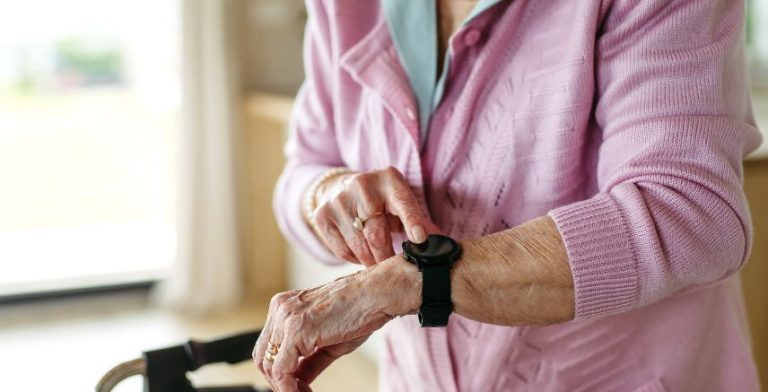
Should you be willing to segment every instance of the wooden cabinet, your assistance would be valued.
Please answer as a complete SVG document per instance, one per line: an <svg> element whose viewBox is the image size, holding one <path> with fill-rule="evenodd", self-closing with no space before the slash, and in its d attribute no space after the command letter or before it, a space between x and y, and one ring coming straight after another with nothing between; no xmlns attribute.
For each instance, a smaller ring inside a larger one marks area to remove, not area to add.
<svg viewBox="0 0 768 392"><path fill-rule="evenodd" d="M278 228L272 209L272 197L275 185L284 164L283 146L292 103L292 99L286 96L265 94L250 94L245 97L243 104L243 143L241 150L242 155L241 194L243 217L244 247L243 252L246 262L247 294L252 298L270 298L272 294L287 289L287 280L286 243Z"/></svg>
<svg viewBox="0 0 768 392"><path fill-rule="evenodd" d="M750 325L754 354L761 376L761 382L764 387L768 387L768 158L763 159L756 159L745 162L745 191L749 200L754 229L754 238L752 251L748 262L741 273L745 298Z"/></svg>

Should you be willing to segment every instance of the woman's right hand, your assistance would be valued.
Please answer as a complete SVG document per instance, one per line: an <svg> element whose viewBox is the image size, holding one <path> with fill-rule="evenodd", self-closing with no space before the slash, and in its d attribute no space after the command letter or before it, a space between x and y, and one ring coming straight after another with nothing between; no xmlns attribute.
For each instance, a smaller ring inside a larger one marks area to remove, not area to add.
<svg viewBox="0 0 768 392"><path fill-rule="evenodd" d="M390 233L404 231L410 241L418 243L424 242L427 237L427 230L434 227L421 208L416 196L402 174L396 169L389 167L382 170L361 173L347 172L332 176L313 186L305 197L314 209L312 216L306 218L317 235L337 257L352 262L369 266L395 255ZM362 230L355 228L354 223L357 217L364 219Z"/></svg>

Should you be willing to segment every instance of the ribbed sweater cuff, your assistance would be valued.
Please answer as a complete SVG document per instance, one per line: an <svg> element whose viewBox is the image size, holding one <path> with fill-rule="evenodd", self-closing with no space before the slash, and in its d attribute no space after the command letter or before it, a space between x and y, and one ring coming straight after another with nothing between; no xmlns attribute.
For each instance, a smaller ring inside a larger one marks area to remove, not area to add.
<svg viewBox="0 0 768 392"><path fill-rule="evenodd" d="M565 244L574 281L575 299L575 318L580 319L623 312L631 309L637 304L639 296L639 279L630 239L626 226L625 219L616 202L607 194L599 194L590 199L567 205L550 211L548 215L554 220Z"/></svg>

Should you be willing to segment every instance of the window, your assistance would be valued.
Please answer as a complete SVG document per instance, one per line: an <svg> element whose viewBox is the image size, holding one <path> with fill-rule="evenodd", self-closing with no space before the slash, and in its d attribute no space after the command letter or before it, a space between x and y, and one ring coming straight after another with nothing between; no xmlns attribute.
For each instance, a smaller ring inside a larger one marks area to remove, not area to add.
<svg viewBox="0 0 768 392"><path fill-rule="evenodd" d="M758 127L763 133L764 142L757 150L752 153L751 158L763 158L768 157L768 3L764 0L749 0L747 4L746 36L747 42L747 49L750 78L752 90L752 103L754 116Z"/></svg>
<svg viewBox="0 0 768 392"><path fill-rule="evenodd" d="M145 280L158 276L173 258L175 245L174 213L180 89L178 71L180 15L177 1L55 0L0 1L0 272L0 295L14 295L43 290L68 289Z"/></svg>
<svg viewBox="0 0 768 392"><path fill-rule="evenodd" d="M749 60L753 86L760 88L768 87L768 2L761 0L750 0L748 4L747 23L746 22Z"/></svg>

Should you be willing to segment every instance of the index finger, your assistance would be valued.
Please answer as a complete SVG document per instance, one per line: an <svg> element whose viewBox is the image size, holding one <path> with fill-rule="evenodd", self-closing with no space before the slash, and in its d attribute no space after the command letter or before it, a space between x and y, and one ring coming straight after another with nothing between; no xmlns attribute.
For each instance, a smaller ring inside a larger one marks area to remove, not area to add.
<svg viewBox="0 0 768 392"><path fill-rule="evenodd" d="M399 217L404 227L404 230L409 240L416 243L421 243L427 240L426 228L429 222L422 210L415 195L409 185L402 179L396 179L385 186L386 188L384 192L387 212Z"/></svg>
<svg viewBox="0 0 768 392"><path fill-rule="evenodd" d="M272 297L270 301L267 319L264 326L261 331L252 351L252 357L257 366L262 373L267 377L267 369L265 369L263 365L264 359L264 355L268 346L275 314L279 301L279 294Z"/></svg>
<svg viewBox="0 0 768 392"><path fill-rule="evenodd" d="M298 392L299 388L298 381L294 376L294 373L299 364L300 354L295 342L292 338L288 338L282 346L278 353L273 366L274 381L279 391L294 392Z"/></svg>
<svg viewBox="0 0 768 392"><path fill-rule="evenodd" d="M301 359L301 360L295 374L296 378L308 384L310 384L329 366L339 358L323 348L318 348L315 352Z"/></svg>

